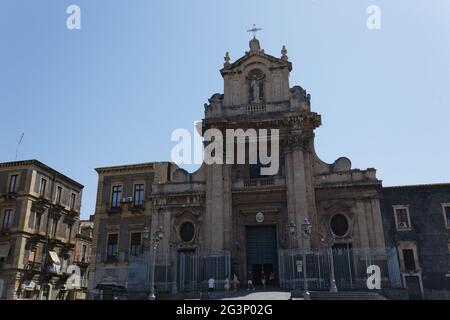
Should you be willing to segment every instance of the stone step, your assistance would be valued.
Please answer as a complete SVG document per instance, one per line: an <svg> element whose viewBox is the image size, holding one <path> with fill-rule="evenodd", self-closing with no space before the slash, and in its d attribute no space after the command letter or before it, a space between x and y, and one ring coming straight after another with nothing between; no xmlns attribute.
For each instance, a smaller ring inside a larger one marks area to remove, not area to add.
<svg viewBox="0 0 450 320"><path fill-rule="evenodd" d="M311 300L387 300L377 292L351 291L344 291L335 293L329 292L322 292L316 291L318 292L310 292L310 296Z"/></svg>

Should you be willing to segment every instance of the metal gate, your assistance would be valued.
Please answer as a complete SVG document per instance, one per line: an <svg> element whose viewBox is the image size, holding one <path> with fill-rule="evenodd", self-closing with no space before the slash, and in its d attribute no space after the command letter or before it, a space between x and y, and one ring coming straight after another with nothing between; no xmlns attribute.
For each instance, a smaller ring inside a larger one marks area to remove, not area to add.
<svg viewBox="0 0 450 320"><path fill-rule="evenodd" d="M178 286L178 291L193 291L197 289L198 275L198 270L197 255L195 250L184 250L178 252L178 260L177 264L178 276L177 280Z"/></svg>
<svg viewBox="0 0 450 320"><path fill-rule="evenodd" d="M280 287L288 289L304 289L304 280L306 276L309 290L329 290L332 276L331 265L334 265L334 278L338 289L348 290L367 289L367 267L371 265L376 265L380 268L381 274L381 288L397 288L402 285L395 280L399 277L388 272L394 273L396 269L394 260L390 258L388 265L389 249L383 248L374 248L354 249L349 246L339 246L332 249L295 249L279 250L279 271Z"/></svg>
<svg viewBox="0 0 450 320"><path fill-rule="evenodd" d="M199 284L199 290L207 290L207 281L211 278L215 279L215 284L216 288L223 288L224 281L226 277L231 278L231 256L230 252L226 251L219 251L215 252L209 252L201 254L200 259L200 272L201 276Z"/></svg>
<svg viewBox="0 0 450 320"><path fill-rule="evenodd" d="M187 292L198 291L203 291L207 289L207 283L210 278L214 278L216 288L222 288L226 277L231 277L231 256L230 252L226 251L199 253L193 250L184 250L178 252L177 273L177 278L178 290Z"/></svg>

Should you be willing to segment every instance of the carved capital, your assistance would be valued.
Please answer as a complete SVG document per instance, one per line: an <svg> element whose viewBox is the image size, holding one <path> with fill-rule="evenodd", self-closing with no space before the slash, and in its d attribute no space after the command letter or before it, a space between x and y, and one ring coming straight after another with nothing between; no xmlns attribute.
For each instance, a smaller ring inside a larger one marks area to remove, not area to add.
<svg viewBox="0 0 450 320"><path fill-rule="evenodd" d="M288 151L300 150L306 152L312 151L314 136L313 132L308 134L293 134L288 136L286 140L286 147Z"/></svg>

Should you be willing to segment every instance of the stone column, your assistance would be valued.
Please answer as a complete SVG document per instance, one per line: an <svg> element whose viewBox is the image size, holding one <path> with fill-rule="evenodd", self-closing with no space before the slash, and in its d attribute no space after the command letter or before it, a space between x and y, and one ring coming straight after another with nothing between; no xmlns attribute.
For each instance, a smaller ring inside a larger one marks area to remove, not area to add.
<svg viewBox="0 0 450 320"><path fill-rule="evenodd" d="M305 160L310 149L311 142L309 137L295 131L287 137L286 146L287 148L285 164L286 168L287 198L288 216L288 225L292 219L297 227L297 234L295 242L295 246L301 247L310 247L310 241L303 239L302 234L301 226L306 218L310 219L314 217L313 223L315 219L315 210L314 187L312 179L312 173L307 171L313 170L311 166L306 164ZM289 245L292 246L292 239Z"/></svg>
<svg viewBox="0 0 450 320"><path fill-rule="evenodd" d="M231 216L232 212L231 207L231 166L229 165L212 164L207 166L206 193L205 231L205 249L212 251L219 251L231 248L230 247L231 237Z"/></svg>
<svg viewBox="0 0 450 320"><path fill-rule="evenodd" d="M356 217L358 225L359 233L360 247L363 248L368 248L369 246L369 238L368 236L369 232L367 226L368 226L365 213L365 209L364 200L357 200L356 203Z"/></svg>
<svg viewBox="0 0 450 320"><path fill-rule="evenodd" d="M381 211L380 206L380 202L378 198L373 198L372 200L371 198L371 203L374 227L375 238L375 242L373 246L379 248L384 248L385 246L385 242L383 229Z"/></svg>

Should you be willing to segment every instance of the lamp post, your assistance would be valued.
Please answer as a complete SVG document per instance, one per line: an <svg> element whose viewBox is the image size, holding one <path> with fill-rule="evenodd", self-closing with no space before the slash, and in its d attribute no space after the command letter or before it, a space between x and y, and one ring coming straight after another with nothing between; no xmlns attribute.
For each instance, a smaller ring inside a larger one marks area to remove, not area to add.
<svg viewBox="0 0 450 320"><path fill-rule="evenodd" d="M332 251L332 247L335 243L336 239L335 235L332 233L327 234L323 233L321 235L321 241L326 245L330 263L330 292L336 293L338 290L336 284L334 270L334 260Z"/></svg>
<svg viewBox="0 0 450 320"><path fill-rule="evenodd" d="M293 271L292 275L293 283L293 288L294 292L296 288L295 279L296 281L295 273L296 275L294 260L294 240L296 236L297 227L294 221L295 220L291 220L288 226L290 235L291 235L291 251L292 263Z"/></svg>
<svg viewBox="0 0 450 320"><path fill-rule="evenodd" d="M150 232L148 227L146 226L145 226L143 231L142 234L144 241L144 255L148 248L149 256L150 254L150 247L151 247L149 242L150 240ZM148 258L146 278L146 283L149 283L150 281L150 255ZM146 257L143 259L147 259Z"/></svg>
<svg viewBox="0 0 450 320"><path fill-rule="evenodd" d="M176 240L169 241L169 247L170 245L173 249L172 252L172 265L173 263L172 270L172 290L171 288L172 294L176 294L177 292L177 274L176 276L177 270L177 258L176 253L178 245L179 246L183 243L181 240L175 239Z"/></svg>
<svg viewBox="0 0 450 320"><path fill-rule="evenodd" d="M157 249L164 236L163 226L161 226L157 228L157 230L153 233L152 237L151 242L152 257L150 277L150 291L149 300L156 300L154 284L155 282L155 273L156 253Z"/></svg>
<svg viewBox="0 0 450 320"><path fill-rule="evenodd" d="M303 258L302 256L303 263L303 267L304 287L304 300L310 300L310 294L308 290L307 272L306 251L306 245L305 245L303 247ZM311 235L312 230L312 226L308 219L306 217L302 226L302 231L304 240L309 240ZM306 242L307 241L304 241L304 245Z"/></svg>

